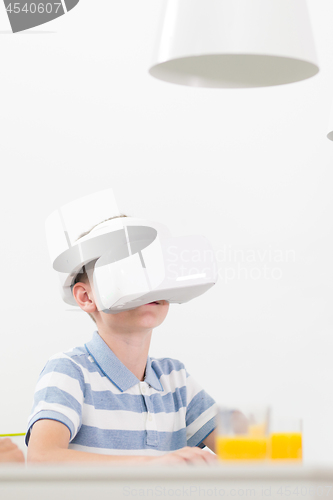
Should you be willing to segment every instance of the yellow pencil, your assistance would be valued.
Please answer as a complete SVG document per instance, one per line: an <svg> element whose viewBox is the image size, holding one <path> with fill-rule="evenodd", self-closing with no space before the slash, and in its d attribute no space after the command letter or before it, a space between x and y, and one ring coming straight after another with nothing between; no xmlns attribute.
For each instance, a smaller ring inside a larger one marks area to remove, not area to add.
<svg viewBox="0 0 333 500"><path fill-rule="evenodd" d="M26 433L13 433L9 434L0 434L0 437L10 437L25 436Z"/></svg>

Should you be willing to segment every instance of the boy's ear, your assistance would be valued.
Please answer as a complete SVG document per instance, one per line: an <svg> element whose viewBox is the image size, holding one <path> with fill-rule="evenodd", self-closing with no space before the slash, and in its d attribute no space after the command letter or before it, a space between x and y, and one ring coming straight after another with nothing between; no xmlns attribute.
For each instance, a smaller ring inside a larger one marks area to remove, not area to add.
<svg viewBox="0 0 333 500"><path fill-rule="evenodd" d="M79 282L74 285L72 290L73 296L81 309L88 313L95 312L97 309L91 289L91 287L87 283Z"/></svg>

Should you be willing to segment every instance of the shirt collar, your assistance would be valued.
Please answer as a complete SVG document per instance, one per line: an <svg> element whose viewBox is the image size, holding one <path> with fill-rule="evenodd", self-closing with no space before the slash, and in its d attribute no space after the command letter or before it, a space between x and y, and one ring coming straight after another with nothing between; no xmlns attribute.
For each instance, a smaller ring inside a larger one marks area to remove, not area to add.
<svg viewBox="0 0 333 500"><path fill-rule="evenodd" d="M121 362L100 336L95 330L92 340L84 346L104 374L123 392L140 382L138 378ZM153 369L150 357L148 355L144 381L157 390L162 391L163 389L154 369Z"/></svg>

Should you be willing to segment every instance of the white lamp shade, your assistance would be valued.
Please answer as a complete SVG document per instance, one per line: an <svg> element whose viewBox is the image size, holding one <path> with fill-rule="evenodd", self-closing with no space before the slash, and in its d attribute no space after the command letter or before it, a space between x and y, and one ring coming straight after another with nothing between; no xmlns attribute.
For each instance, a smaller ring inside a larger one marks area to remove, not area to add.
<svg viewBox="0 0 333 500"><path fill-rule="evenodd" d="M158 79L177 84L200 87L245 88L278 85L304 80L314 75L319 71L308 12L305 0L166 0L157 45L149 73Z"/></svg>

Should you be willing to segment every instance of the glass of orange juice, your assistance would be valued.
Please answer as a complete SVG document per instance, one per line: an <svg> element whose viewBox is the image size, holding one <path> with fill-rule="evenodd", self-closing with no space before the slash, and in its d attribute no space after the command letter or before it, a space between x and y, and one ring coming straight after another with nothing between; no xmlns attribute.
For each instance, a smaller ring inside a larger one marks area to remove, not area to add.
<svg viewBox="0 0 333 500"><path fill-rule="evenodd" d="M234 408L219 407L217 417L217 429L216 452L218 456L221 460L266 460L268 451L268 433L270 413L269 407L257 405L241 405Z"/></svg>
<svg viewBox="0 0 333 500"><path fill-rule="evenodd" d="M300 418L284 417L277 417L272 420L271 431L268 446L268 453L270 458L274 460L302 460L302 421Z"/></svg>

